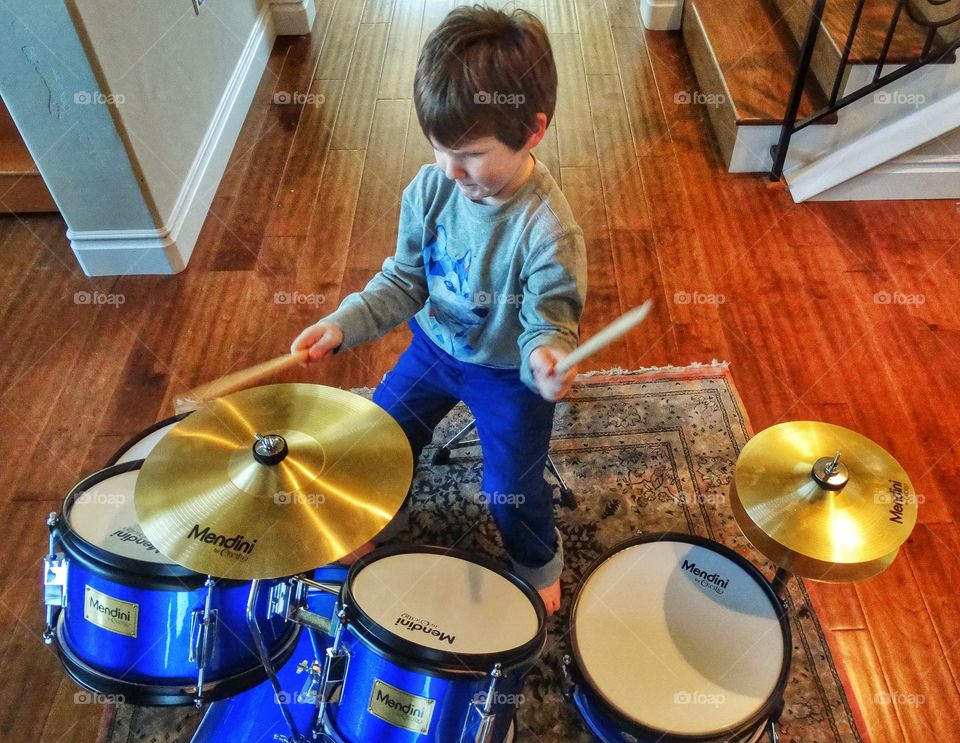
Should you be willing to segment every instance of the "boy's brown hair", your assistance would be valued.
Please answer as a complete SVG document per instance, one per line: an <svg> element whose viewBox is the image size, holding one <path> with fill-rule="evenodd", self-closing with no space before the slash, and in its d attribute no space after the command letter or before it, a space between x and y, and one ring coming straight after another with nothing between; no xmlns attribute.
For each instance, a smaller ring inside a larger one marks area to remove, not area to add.
<svg viewBox="0 0 960 743"><path fill-rule="evenodd" d="M510 15L489 7L475 5L454 9L428 37L418 60L414 86L414 101L421 128L426 136L442 146L454 149L471 140L491 135L515 151L520 149L536 128L536 113L546 114L548 124L552 119L556 103L557 71L547 33L539 19L528 11L516 10Z"/></svg>

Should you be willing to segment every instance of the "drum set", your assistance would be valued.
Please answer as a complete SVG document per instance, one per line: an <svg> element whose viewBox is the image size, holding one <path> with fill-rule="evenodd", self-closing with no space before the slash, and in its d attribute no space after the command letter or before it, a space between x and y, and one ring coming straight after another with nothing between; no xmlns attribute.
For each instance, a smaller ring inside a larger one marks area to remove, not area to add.
<svg viewBox="0 0 960 743"><path fill-rule="evenodd" d="M47 522L51 536L44 562L45 641L56 646L67 674L87 689L139 705L207 705L193 743L266 739L344 743L499 743L512 741L526 673L538 663L547 641L545 609L533 587L485 557L431 546L380 547L347 565L339 562L376 536L404 504L414 473L410 449L400 427L380 408L358 395L318 385L278 384L242 390L155 425L124 446L102 469L79 482ZM778 569L770 581L741 555L711 540L680 533L642 534L600 556L581 578L570 607L562 672L565 693L588 731L603 743L631 741L756 741L766 733L776 742L793 647L784 589L791 575L829 581L860 580L888 567L915 524L918 502L905 472L890 455L861 435L828 423L783 423L758 434L741 450L731 488L732 511L745 535Z"/></svg>

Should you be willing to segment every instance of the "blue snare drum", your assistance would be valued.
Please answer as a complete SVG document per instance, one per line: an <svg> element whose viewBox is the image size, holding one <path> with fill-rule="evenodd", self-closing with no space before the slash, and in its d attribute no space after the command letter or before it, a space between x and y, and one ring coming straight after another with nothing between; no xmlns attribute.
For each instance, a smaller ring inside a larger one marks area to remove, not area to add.
<svg viewBox="0 0 960 743"><path fill-rule="evenodd" d="M565 659L573 700L587 728L603 743L677 743L681 741L756 741L779 718L790 665L791 635L786 609L762 574L745 559L720 544L698 537L676 533L660 533L636 538L618 545L592 565L582 579L573 600L569 619L572 656Z"/></svg>
<svg viewBox="0 0 960 743"><path fill-rule="evenodd" d="M499 567L466 553L430 547L379 549L355 563L342 590L333 643L325 663L322 689L338 689L330 698L320 700L320 717L325 733L341 743L458 743L500 743L512 739L512 722L521 694L524 676L541 655L546 638L544 605L532 587Z"/></svg>
<svg viewBox="0 0 960 743"><path fill-rule="evenodd" d="M169 705L224 698L259 683L266 677L245 619L251 583L208 578L173 563L150 544L138 525L133 499L140 461L110 466L79 482L66 498L60 516L51 515L51 550L45 561L45 601L48 607L47 642L55 642L67 672L83 686L136 704ZM299 628L270 610L274 591L283 581L263 581L254 610L269 653L277 666L293 652Z"/></svg>

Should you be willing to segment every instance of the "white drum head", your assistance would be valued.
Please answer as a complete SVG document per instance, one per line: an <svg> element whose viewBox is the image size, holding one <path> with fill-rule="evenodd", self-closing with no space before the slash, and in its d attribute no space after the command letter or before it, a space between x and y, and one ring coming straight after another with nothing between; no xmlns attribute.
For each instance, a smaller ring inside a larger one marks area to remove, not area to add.
<svg viewBox="0 0 960 743"><path fill-rule="evenodd" d="M137 469L107 477L92 485L74 498L66 516L69 525L76 534L91 545L122 557L156 564L169 565L173 563L152 545L140 528L134 504L134 492L139 470Z"/></svg>
<svg viewBox="0 0 960 743"><path fill-rule="evenodd" d="M120 464L141 459L145 459L153 450L159 442L179 421L175 421L154 431L153 431L137 441L115 461L116 464Z"/></svg>
<svg viewBox="0 0 960 743"><path fill-rule="evenodd" d="M685 542L665 540L631 545L607 558L583 583L571 618L574 649L581 672L591 688L624 717L646 727L674 735L707 736L720 734L751 719L773 695L784 666L784 641L775 606L750 572L712 549Z"/></svg>
<svg viewBox="0 0 960 743"><path fill-rule="evenodd" d="M380 558L359 570L353 580L351 590L353 601L372 620L398 638L431 650L462 654L500 653L518 648L536 638L540 628L538 613L530 598L507 578L491 569L456 556L423 552L408 552Z"/></svg>

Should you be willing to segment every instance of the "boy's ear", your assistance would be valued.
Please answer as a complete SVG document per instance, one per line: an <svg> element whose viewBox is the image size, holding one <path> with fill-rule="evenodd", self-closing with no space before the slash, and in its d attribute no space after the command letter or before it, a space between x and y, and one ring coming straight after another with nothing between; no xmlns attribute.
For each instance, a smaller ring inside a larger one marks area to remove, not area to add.
<svg viewBox="0 0 960 743"><path fill-rule="evenodd" d="M528 149L533 149L541 142L545 135L547 127L547 118L545 113L540 112L535 115L535 126L528 138L524 146Z"/></svg>

